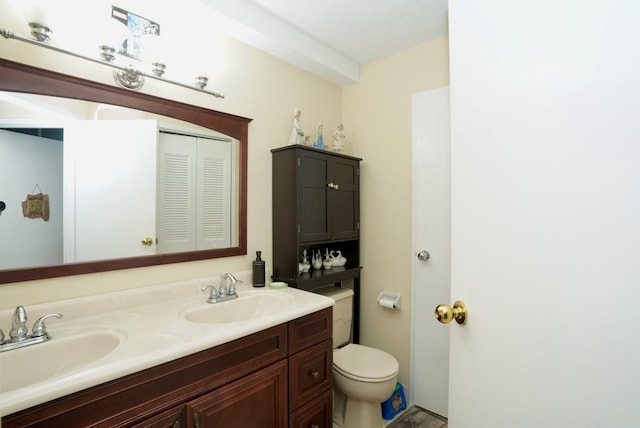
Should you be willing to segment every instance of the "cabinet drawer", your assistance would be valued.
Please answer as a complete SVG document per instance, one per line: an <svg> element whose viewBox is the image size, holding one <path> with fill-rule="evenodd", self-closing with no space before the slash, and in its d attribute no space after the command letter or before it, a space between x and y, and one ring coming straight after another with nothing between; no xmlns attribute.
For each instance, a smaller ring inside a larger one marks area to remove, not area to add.
<svg viewBox="0 0 640 428"><path fill-rule="evenodd" d="M289 400L291 411L296 409L316 396L326 390L330 390L333 382L332 373L332 340L328 339L323 342L289 357Z"/></svg>
<svg viewBox="0 0 640 428"><path fill-rule="evenodd" d="M142 422L131 426L130 428L185 428L184 404L161 413Z"/></svg>
<svg viewBox="0 0 640 428"><path fill-rule="evenodd" d="M321 394L317 398L303 406L291 414L289 428L332 428L332 424L333 391L330 389Z"/></svg>
<svg viewBox="0 0 640 428"><path fill-rule="evenodd" d="M325 309L289 322L288 326L289 350L289 355L304 349L328 339L332 339L332 306Z"/></svg>

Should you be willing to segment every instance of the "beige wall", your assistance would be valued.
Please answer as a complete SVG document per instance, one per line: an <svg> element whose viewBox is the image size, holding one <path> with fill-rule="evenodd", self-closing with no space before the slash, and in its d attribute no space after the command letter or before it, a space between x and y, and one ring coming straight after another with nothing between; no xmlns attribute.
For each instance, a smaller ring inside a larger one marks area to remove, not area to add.
<svg viewBox="0 0 640 428"><path fill-rule="evenodd" d="M448 39L443 37L362 67L359 84L342 89L273 57L239 42L224 38L217 40L217 53L207 48L214 40L200 41L202 56L224 58L224 66L205 63L205 68L220 70L210 77L209 89L225 93L225 100L151 81L145 85L144 92L252 118L249 130L248 255L244 256L12 284L0 284L0 310L34 303L185 279L216 275L224 271L242 271L250 269L253 251L261 249L268 266L271 259L271 149L286 144L291 129L293 109L298 106L303 110L302 125L305 132L315 137L317 123L324 123L325 142L338 124L343 122L347 136L345 153L363 157L362 172L361 224L362 234L362 342L388 351L398 358L401 366L400 381L408 385L410 344L411 244L411 94L448 85ZM5 39L0 41L0 57L112 84L109 69ZM376 306L375 299L382 289L402 292L403 311L391 312ZM0 0L0 26L27 35L29 30L19 15L7 13L6 0Z"/></svg>
<svg viewBox="0 0 640 428"><path fill-rule="evenodd" d="M413 94L449 85L448 50L448 37L442 37L384 59L362 66L359 83L344 89L342 107L345 130L348 135L346 146L363 159L361 170L361 263L363 267L361 285L361 343L388 351L398 359L401 367L399 381L407 386L409 380L411 309L411 264L413 255L411 246L412 182L411 147L412 143L411 122L411 98ZM400 292L402 296L402 311L391 311L377 305L376 299L381 290Z"/></svg>
<svg viewBox="0 0 640 428"><path fill-rule="evenodd" d="M77 276L15 284L0 284L0 309L39 302L185 279L217 275L225 271L243 271L251 269L251 260L255 258L255 250L262 250L268 267L272 254L271 220L271 149L286 145L292 128L293 111L296 106L302 109L302 126L305 133L315 136L318 123L323 122L325 133L332 132L341 121L341 88L237 41L222 37L214 40L207 24L207 40L198 40L199 50L190 48L189 52L201 52L193 58L193 73L202 72L202 56L213 62L213 56L224 59L224 66L210 64L208 69L220 69L219 73L210 73L209 90L224 92L226 98L222 100L197 92L149 80L141 91L156 95L227 112L255 119L249 125L248 189L248 255L228 258ZM0 38L0 57L94 80L113 85L110 68L65 56L19 42ZM29 35L29 30L21 15L13 13L8 0L0 0L0 28L6 28L23 35ZM175 40L166 55L184 46L185 40ZM167 60L169 68L173 62Z"/></svg>

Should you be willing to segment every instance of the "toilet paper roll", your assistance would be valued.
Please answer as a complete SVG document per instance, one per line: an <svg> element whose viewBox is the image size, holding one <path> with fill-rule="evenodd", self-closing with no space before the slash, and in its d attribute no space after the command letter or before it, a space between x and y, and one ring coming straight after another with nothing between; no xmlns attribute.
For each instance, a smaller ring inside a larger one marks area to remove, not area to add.
<svg viewBox="0 0 640 428"><path fill-rule="evenodd" d="M400 295L399 293L383 290L378 296L377 300L379 305L390 309L399 310Z"/></svg>
<svg viewBox="0 0 640 428"><path fill-rule="evenodd" d="M396 308L395 303L393 299L386 298L382 298L378 300L380 306L387 308L394 309Z"/></svg>

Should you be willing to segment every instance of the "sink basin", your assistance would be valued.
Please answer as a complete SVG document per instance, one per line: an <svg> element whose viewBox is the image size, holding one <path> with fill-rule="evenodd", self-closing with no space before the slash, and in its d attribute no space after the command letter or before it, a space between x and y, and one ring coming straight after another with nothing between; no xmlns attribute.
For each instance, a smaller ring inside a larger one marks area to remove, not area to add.
<svg viewBox="0 0 640 428"><path fill-rule="evenodd" d="M277 312L291 303L294 299L287 294L274 292L263 292L254 294L243 294L238 298L233 300L217 303L210 304L206 303L200 304L195 308L185 311L183 317L187 320L195 323L216 324L227 324L245 321L269 315Z"/></svg>
<svg viewBox="0 0 640 428"><path fill-rule="evenodd" d="M105 356L118 347L121 338L116 334L109 332L87 332L69 337L54 337L46 342L32 345L0 353L0 393L6 393L27 386L50 379L63 374L79 370L91 363Z"/></svg>

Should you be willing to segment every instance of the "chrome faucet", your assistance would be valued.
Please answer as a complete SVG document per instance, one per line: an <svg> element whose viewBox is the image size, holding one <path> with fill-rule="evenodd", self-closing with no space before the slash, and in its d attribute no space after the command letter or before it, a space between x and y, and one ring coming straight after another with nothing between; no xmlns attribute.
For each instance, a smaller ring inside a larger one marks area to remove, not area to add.
<svg viewBox="0 0 640 428"><path fill-rule="evenodd" d="M47 332L44 320L51 317L62 318L62 314L56 313L47 314L39 318L34 324L31 336L26 325L28 319L24 306L18 306L13 315L11 329L9 333L9 339L5 340L4 333L0 329L0 352L7 351L47 341L52 338Z"/></svg>
<svg viewBox="0 0 640 428"><path fill-rule="evenodd" d="M235 285L243 282L235 278L235 276L230 273L225 273L220 275L220 282L219 289L216 289L215 286L211 285L206 286L201 289L203 292L210 288L210 294L207 300L208 303L217 303L229 300L236 299L238 296L236 290ZM229 286L227 286L227 279L230 281Z"/></svg>

